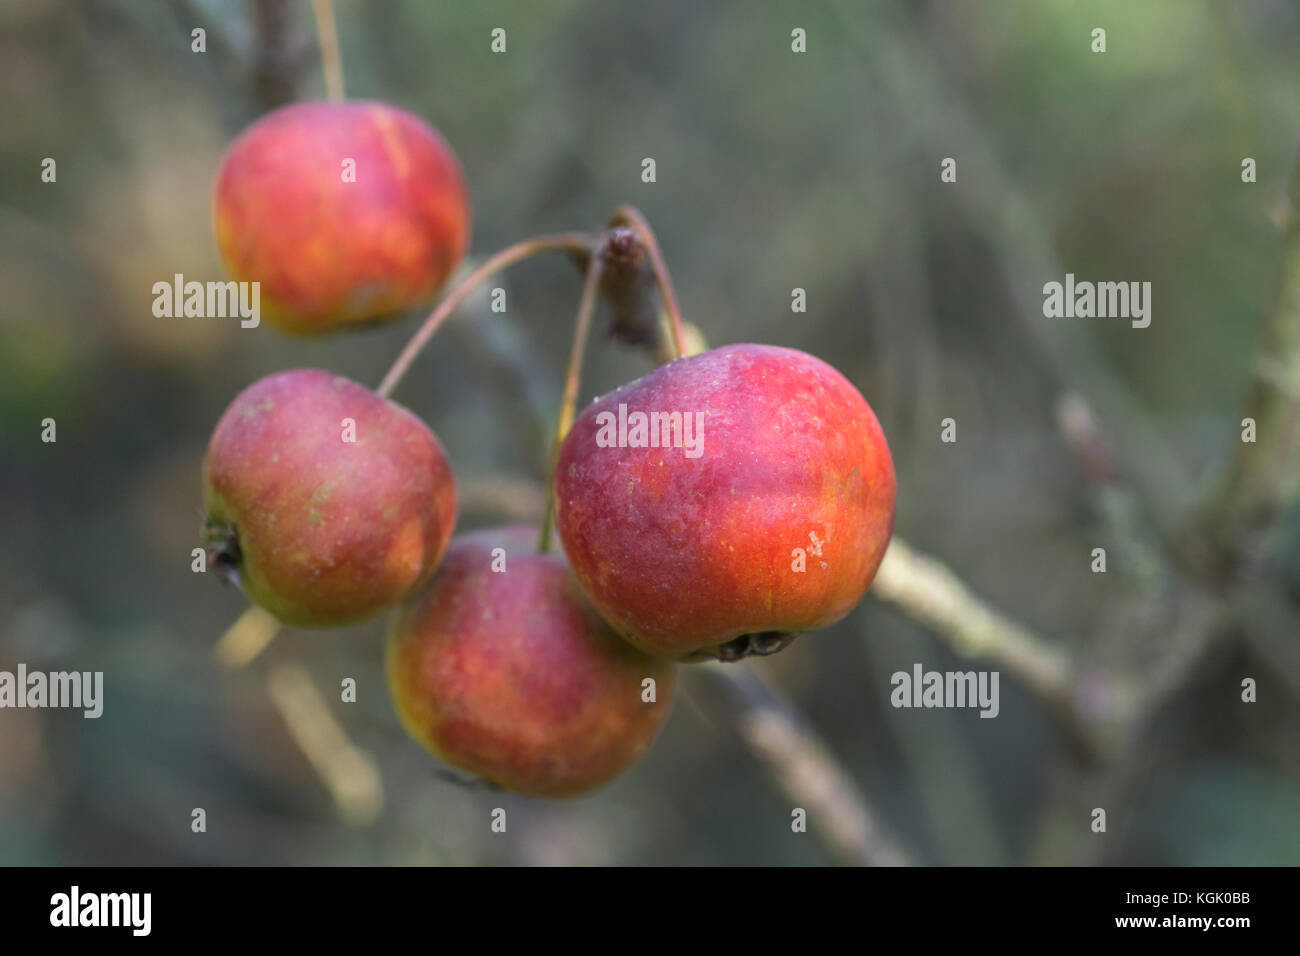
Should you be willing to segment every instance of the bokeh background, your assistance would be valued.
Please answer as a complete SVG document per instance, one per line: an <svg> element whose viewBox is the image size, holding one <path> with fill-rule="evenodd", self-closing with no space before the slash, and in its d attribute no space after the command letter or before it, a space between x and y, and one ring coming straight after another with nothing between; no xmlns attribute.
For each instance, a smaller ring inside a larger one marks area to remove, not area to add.
<svg viewBox="0 0 1300 956"><path fill-rule="evenodd" d="M1290 0L800 2L337 2L349 96L392 100L438 125L468 173L477 258L528 234L599 227L619 203L637 204L656 227L686 315L715 344L755 340L801 348L833 362L868 396L889 437L899 477L898 534L948 565L981 598L1081 661L1080 691L1106 734L1111 687L1158 679L1147 657L1190 632L1186 575L1159 542L1237 446L1241 410L1281 265L1286 186L1300 137L1300 8ZM0 710L0 864L529 864L820 864L836 859L814 834L791 833L790 802L697 675L649 757L603 791L571 802L533 801L458 784L403 735L388 702L380 662L384 621L333 632L286 631L249 666L230 672L213 663L213 644L246 607L238 593L189 567L200 524L200 461L211 427L235 393L274 369L315 365L375 384L419 320L303 343L229 320L155 319L150 286L171 277L221 279L208 205L223 146L266 108L323 93L310 4L203 0L6 0L0 21L0 668L103 670L107 687L101 720L66 711ZM1050 707L1002 670L1000 716L890 708L891 671L974 667L909 615L871 597L842 623L754 666L801 710L892 837L924 863L1239 864L1300 862L1300 632L1289 628L1296 533L1284 531L1273 612L1255 607L1184 654L1183 666L1106 761L1082 760ZM462 529L540 514L546 452L580 279L568 262L541 258L511 271L507 315L472 303L441 332L397 394L442 437L458 474ZM271 690L273 673L309 677L360 775L361 806L305 756ZM1081 278L1152 282L1153 324L1043 318L1041 286L1069 271ZM1101 489L1060 423L1066 395L1090 402L1121 479ZM647 357L602 338L592 345L582 391L587 398L648 371ZM1242 677L1259 681L1259 703L1240 703ZM508 835L489 831L492 807L508 810ZM1089 572L1095 546L1109 547L1108 573ZM489 52L492 28L507 29L508 53ZM1089 831L1094 806L1108 809L1107 834ZM940 183L942 158L958 159L958 182ZM939 442L942 418L958 420L957 443ZM358 681L356 704L338 701L342 678ZM807 289L808 312L791 313L791 288ZM39 441L44 417L57 419L58 443ZM57 183L40 182L42 158L57 159ZM190 832L193 807L207 810L207 834ZM1258 161L1258 184L1240 181L1245 156ZM791 53L792 28L807 30L807 54ZM658 182L640 182L644 156L656 158ZM190 52L195 26L207 29L207 53ZM1090 52L1095 26L1107 29L1107 53Z"/></svg>

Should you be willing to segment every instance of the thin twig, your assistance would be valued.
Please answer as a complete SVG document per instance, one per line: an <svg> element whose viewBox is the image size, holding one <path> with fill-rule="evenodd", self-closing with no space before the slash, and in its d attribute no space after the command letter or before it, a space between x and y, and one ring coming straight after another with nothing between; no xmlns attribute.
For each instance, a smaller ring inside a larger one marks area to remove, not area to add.
<svg viewBox="0 0 1300 956"><path fill-rule="evenodd" d="M372 822L383 808L384 798L382 779L374 758L353 744L305 669L297 663L276 663L268 670L267 683L269 694L295 743L307 758L332 796L343 819L353 825L363 825Z"/></svg>
<svg viewBox="0 0 1300 956"><path fill-rule="evenodd" d="M1255 422L1256 441L1232 441L1233 450L1222 479L1204 505L1200 524L1222 568L1233 569L1248 557L1262 563L1271 551L1281 518L1300 499L1300 218L1287 218L1274 304L1265 324L1244 413ZM1300 163L1296 166L1289 189L1292 204L1300 201Z"/></svg>
<svg viewBox="0 0 1300 956"><path fill-rule="evenodd" d="M917 551L895 535L868 593L897 607L909 616L932 630L964 657L988 657L1006 667L1010 674L1050 705L1082 757L1094 759L1105 750L1101 740L1083 718L1076 703L1073 668L1066 653L1043 640L1032 631L986 604L950 569L937 560Z"/></svg>
<svg viewBox="0 0 1300 956"><path fill-rule="evenodd" d="M1092 506L1107 542L1113 542L1119 554L1124 573L1133 580L1141 582L1148 594L1156 593L1167 580L1170 563L1161 549L1162 543L1147 522L1138 493L1129 485L1091 408L1083 397L1075 393L1064 393L1057 402L1057 422L1061 436L1078 461L1091 490Z"/></svg>
<svg viewBox="0 0 1300 956"><path fill-rule="evenodd" d="M315 20L327 95L331 101L341 101L345 99L345 88L342 62L339 44L336 20L332 0L312 0L313 15Z"/></svg>
<svg viewBox="0 0 1300 956"><path fill-rule="evenodd" d="M1040 695L1055 700L1069 698L1070 670L1066 655L1019 624L984 603L948 568L937 560L919 553L899 537L894 536L869 593L900 607L909 615L942 635L962 656L995 658Z"/></svg>
<svg viewBox="0 0 1300 956"><path fill-rule="evenodd" d="M213 646L213 654L218 663L226 669L235 670L246 666L268 646L281 629L281 623L270 612L256 605L250 605Z"/></svg>
<svg viewBox="0 0 1300 956"><path fill-rule="evenodd" d="M586 344L589 338L603 266L603 258L598 254L593 254L590 258L575 322L573 337L563 389L561 404L555 427L549 459L548 490L545 509L538 540L537 551L544 554L548 551L554 515L554 493L555 471L561 445L571 426L574 417Z"/></svg>

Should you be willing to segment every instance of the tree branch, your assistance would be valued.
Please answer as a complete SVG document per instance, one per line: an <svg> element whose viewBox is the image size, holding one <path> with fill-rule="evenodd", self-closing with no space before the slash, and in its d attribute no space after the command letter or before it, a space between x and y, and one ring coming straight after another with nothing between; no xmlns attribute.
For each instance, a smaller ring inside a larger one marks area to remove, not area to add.
<svg viewBox="0 0 1300 956"><path fill-rule="evenodd" d="M1235 441L1233 452L1219 483L1204 505L1200 526L1219 571L1237 569L1245 562L1260 561L1272 553L1281 519L1300 499L1300 219L1287 216L1274 304L1264 329L1244 412L1256 424L1256 442ZM1300 200L1300 162L1292 176L1289 192L1292 207Z"/></svg>
<svg viewBox="0 0 1300 956"><path fill-rule="evenodd" d="M731 719L745 743L766 768L773 780L794 806L805 810L810 829L839 862L852 865L898 866L911 864L909 856L884 834L869 803L856 784L792 703L749 665L711 663L686 666L688 673L709 678L722 693L716 697L728 706Z"/></svg>
<svg viewBox="0 0 1300 956"><path fill-rule="evenodd" d="M1075 694L1074 669L1065 651L1051 645L1024 626L981 601L953 571L939 561L921 553L896 535L892 540L869 593L894 606L944 639L956 652L965 657L985 657L996 661L1050 706L1082 756L1095 759L1103 750L1102 743L1080 713Z"/></svg>
<svg viewBox="0 0 1300 956"><path fill-rule="evenodd" d="M959 654L969 657L991 657L1002 663L1022 681L1043 697L1054 700L1069 699L1070 668L1066 654L1048 644L1021 625L985 604L948 568L937 560L920 553L895 535L870 591L877 597L896 605L911 617L940 634Z"/></svg>

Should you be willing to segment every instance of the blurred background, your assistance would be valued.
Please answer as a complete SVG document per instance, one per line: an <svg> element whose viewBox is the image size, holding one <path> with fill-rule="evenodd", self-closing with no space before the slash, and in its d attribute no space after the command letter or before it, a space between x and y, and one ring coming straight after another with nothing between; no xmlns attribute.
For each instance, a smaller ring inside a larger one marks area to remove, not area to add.
<svg viewBox="0 0 1300 956"><path fill-rule="evenodd" d="M1300 666L1294 617L1300 534L1289 516L1261 585L1225 619L1219 581L1197 582L1170 534L1239 445L1240 419L1282 266L1287 186L1300 136L1300 8L1290 0L802 2L336 2L349 96L390 100L434 122L453 145L468 175L477 259L527 234L600 227L619 203L637 204L656 228L686 315L713 344L759 341L806 349L838 366L872 403L889 438L899 478L898 535L948 566L977 596L1074 661L1070 701L1102 741L1102 758L1084 756L1053 704L1002 668L1000 716L890 708L891 672L978 668L898 604L870 597L842 623L751 666L799 708L889 836L919 863L1243 864L1300 862ZM388 702L381 666L383 620L340 631L286 631L245 668L218 667L212 646L247 607L238 592L190 569L201 519L200 462L212 425L239 390L274 369L313 365L376 384L419 319L303 343L228 320L160 319L151 314L154 281L223 278L211 231L210 196L224 145L267 108L324 93L308 2L6 0L0 21L0 668L103 670L104 716L57 710L0 710L0 864L822 864L840 858L817 834L791 832L791 806L706 676L694 675L650 756L602 791L574 801L536 801L461 785L404 736ZM463 501L459 529L540 515L544 464L581 276L559 257L529 261L508 273L509 313L467 306L422 356L396 396L432 425L449 451ZM1042 283L1078 278L1152 282L1153 324L1043 318ZM584 400L648 371L648 358L599 336L588 353ZM489 831L493 807L507 808L508 837ZM1108 573L1091 573L1092 548L1108 548ZM940 183L942 158L957 158L957 183ZM1107 833L1091 832L1091 808L1107 808ZM1258 184L1241 182L1242 158L1257 160ZM1258 703L1240 702L1244 677L1258 681ZM488 49L494 27L508 31L504 56ZM57 183L40 181L42 158L57 159ZM807 290L807 313L791 313L792 288ZM57 444L39 440L45 417L57 419ZM642 157L656 159L657 183L641 182ZM939 441L945 417L958 421L957 443ZM190 831L194 807L206 809L207 834ZM357 680L357 703L338 700L346 677ZM791 53L793 28L807 31L807 53ZM207 53L191 52L193 28L206 29ZM1107 53L1090 51L1097 26L1107 30Z"/></svg>

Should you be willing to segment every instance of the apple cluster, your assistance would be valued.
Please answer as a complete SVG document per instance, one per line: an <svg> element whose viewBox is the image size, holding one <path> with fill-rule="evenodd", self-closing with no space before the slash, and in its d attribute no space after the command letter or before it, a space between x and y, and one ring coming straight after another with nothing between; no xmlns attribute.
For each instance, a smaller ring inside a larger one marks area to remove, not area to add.
<svg viewBox="0 0 1300 956"><path fill-rule="evenodd" d="M577 416L554 457L552 509L563 555L538 551L536 529L517 525L454 535L456 482L445 450L425 421L378 392L326 370L296 369L269 375L241 392L218 420L204 460L205 541L212 563L251 600L291 626L340 627L391 610L385 670L396 712L410 735L438 757L497 786L525 794L566 797L593 789L629 767L649 747L669 712L678 662L729 659L780 650L797 634L826 628L855 608L871 582L892 533L896 482L885 437L867 401L843 375L812 355L786 348L743 343L680 357L594 402ZM469 205L459 162L438 132L405 110L372 101L288 105L253 123L227 149L215 189L214 216L221 258L237 279L260 282L269 323L305 337L388 318L431 297L461 261L469 242ZM663 441L625 440L629 411L664 426ZM682 444L683 421L694 428L692 442Z"/></svg>

